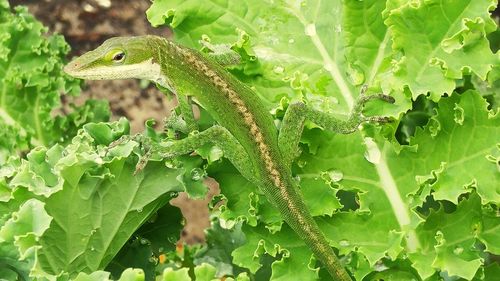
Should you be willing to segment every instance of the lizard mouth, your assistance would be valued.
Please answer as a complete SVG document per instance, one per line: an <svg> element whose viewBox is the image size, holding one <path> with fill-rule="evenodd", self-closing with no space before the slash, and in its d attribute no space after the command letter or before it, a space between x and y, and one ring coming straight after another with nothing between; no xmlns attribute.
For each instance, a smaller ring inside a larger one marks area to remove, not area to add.
<svg viewBox="0 0 500 281"><path fill-rule="evenodd" d="M76 78L91 80L129 79L136 79L157 80L161 73L161 69L159 64L155 63L150 59L138 63L118 65L107 65L89 66L76 59L76 61L71 62L64 67L63 71L69 75Z"/></svg>
<svg viewBox="0 0 500 281"><path fill-rule="evenodd" d="M93 70L87 70L83 68L81 63L76 62L70 62L70 63L65 66L64 65L63 71L67 74L73 77L81 79L96 80L104 80L106 77L102 72L97 70L99 70L104 67L96 68ZM112 78L107 78L110 79Z"/></svg>
<svg viewBox="0 0 500 281"><path fill-rule="evenodd" d="M99 77L91 77L93 76L92 73L88 73L86 74L84 70L79 69L80 67L80 65L76 63L70 63L63 68L63 71L70 76L81 79L96 79Z"/></svg>
<svg viewBox="0 0 500 281"><path fill-rule="evenodd" d="M77 69L81 66L76 62L72 62L63 67L63 71L69 75L72 76L76 76L78 72Z"/></svg>

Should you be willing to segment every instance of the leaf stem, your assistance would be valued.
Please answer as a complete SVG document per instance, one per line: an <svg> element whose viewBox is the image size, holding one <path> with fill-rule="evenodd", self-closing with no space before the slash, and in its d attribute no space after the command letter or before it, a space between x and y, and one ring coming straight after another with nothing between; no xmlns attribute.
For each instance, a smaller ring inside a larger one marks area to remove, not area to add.
<svg viewBox="0 0 500 281"><path fill-rule="evenodd" d="M332 59L320 38L319 37L316 32L316 27L314 23L308 23L298 8L290 6L288 9L303 25L306 31L306 35L310 37L312 42L316 48L323 59L324 67L330 74L338 87L339 87L340 92L348 106L349 109L352 109L354 105L354 98L343 76L342 76L337 63Z"/></svg>
<svg viewBox="0 0 500 281"><path fill-rule="evenodd" d="M380 180L380 184L390 203L401 230L407 233L406 239L408 252L415 252L420 246L420 242L414 229L410 229L411 219L408 209L400 194L396 183L387 164L383 151L385 148L381 151L375 142L367 140L370 138L365 138L364 142L369 152L380 156L379 161L372 162L374 165Z"/></svg>

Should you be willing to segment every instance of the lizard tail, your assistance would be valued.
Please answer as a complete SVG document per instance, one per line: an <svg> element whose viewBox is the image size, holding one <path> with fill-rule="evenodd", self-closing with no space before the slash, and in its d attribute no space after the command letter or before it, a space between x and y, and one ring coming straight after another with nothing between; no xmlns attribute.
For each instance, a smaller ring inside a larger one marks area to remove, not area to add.
<svg viewBox="0 0 500 281"><path fill-rule="evenodd" d="M275 186L275 192L271 192L270 196L280 211L285 221L306 244L312 251L317 259L322 263L334 280L339 281L353 281L344 268L315 221L308 210L297 187L292 184L285 188L279 188L277 191Z"/></svg>

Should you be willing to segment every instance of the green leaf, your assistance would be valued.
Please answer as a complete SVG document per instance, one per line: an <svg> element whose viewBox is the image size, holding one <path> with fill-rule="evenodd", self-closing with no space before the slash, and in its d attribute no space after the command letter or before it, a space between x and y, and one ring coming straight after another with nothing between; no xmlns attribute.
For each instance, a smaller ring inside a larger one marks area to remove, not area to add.
<svg viewBox="0 0 500 281"><path fill-rule="evenodd" d="M10 218L4 223L0 229L0 263L4 268L0 270L2 278L10 276L15 280L18 278L23 278L27 280L29 271L33 264L33 259L37 252L39 247L37 241L44 232L48 229L52 219L47 213L44 207L44 203L35 199L29 199L22 204L17 211L12 212Z"/></svg>
<svg viewBox="0 0 500 281"><path fill-rule="evenodd" d="M196 279L196 280L205 281L217 280L217 278L215 278L216 269L211 265L204 263L200 265L195 267L194 271Z"/></svg>
<svg viewBox="0 0 500 281"><path fill-rule="evenodd" d="M106 270L111 272L113 276L119 276L125 268L133 267L142 269L145 275L145 280L154 280L156 274L157 256L171 252L175 250L175 244L179 239L180 233L182 229L183 222L183 218L180 211L177 207L167 204L160 209L147 220L138 230L134 232L134 238L130 239L128 243L123 247L106 268Z"/></svg>
<svg viewBox="0 0 500 281"><path fill-rule="evenodd" d="M112 281L109 277L109 273L107 272L101 271L97 271L90 274L82 273L78 274L78 276L74 279L71 280L73 281ZM128 268L123 273L119 279L116 280L120 281L144 281L144 274L141 270Z"/></svg>
<svg viewBox="0 0 500 281"><path fill-rule="evenodd" d="M446 272L451 276L458 276L466 279L471 280L482 263L480 249L477 244L478 239L486 245L486 250L494 254L498 254L500 249L496 246L500 240L500 220L493 211L481 206L480 198L477 194L473 193L468 198L459 203L455 212L451 213L446 213L442 208L436 212L431 213L426 220L417 229L420 241L422 241L422 247L421 251L410 254L410 259L415 258L416 262L415 266L423 278L429 277L425 274L421 272L428 272L430 268L438 269Z"/></svg>
<svg viewBox="0 0 500 281"><path fill-rule="evenodd" d="M154 26L169 24L174 30L176 41L195 47L199 47L198 41L205 34L215 42L233 44L233 49L244 48L248 55L258 57L261 66L258 70L258 76L264 75L266 79L257 79L251 80L253 86L257 87L259 95L266 101L277 102L283 94L296 97L300 91L332 96L332 103L340 103L340 112L345 114L353 104L359 90L350 81L345 71L347 68L344 53L344 43L341 34L342 4L338 1L312 1L307 3L298 1L278 1L279 3L271 5L265 1L229 1L201 2L197 0L181 1L156 0L147 12L148 18Z"/></svg>
<svg viewBox="0 0 500 281"><path fill-rule="evenodd" d="M88 102L80 107L73 106L73 112L66 115L54 113L61 107L60 96L64 93L75 95L79 94L80 89L78 80L66 76L62 70L69 47L61 35L46 35L47 29L30 14L26 7L18 6L11 9L7 1L1 0L0 16L2 20L0 24L0 133L0 163L4 163L11 153L18 154L35 146L41 145L50 146L57 142L62 142L73 137L82 124L94 121L109 121L109 109L106 103L100 102Z"/></svg>
<svg viewBox="0 0 500 281"><path fill-rule="evenodd" d="M483 202L499 202L498 195L494 187L499 175L494 161L487 160L498 157L497 142L491 133L498 128L498 117L489 114L483 99L476 92L466 92L462 96L456 95L440 101L438 113L432 120L439 120L441 125L439 130L435 130L432 121L424 131L420 130L407 147L398 153L384 144L381 155L369 150L367 154L363 154L363 149L354 143L346 141L356 136L341 137L341 141L336 141L336 137L329 137L319 144L319 150L312 156L304 155L302 159L308 164L303 168L303 173L316 174L325 169L343 171L343 179L339 182L342 186L355 188L359 201L359 210L353 213L340 213L329 219L323 219L319 222L325 233L335 242L341 253L356 249L365 255L372 265L386 254L394 260L402 250L412 252L423 246L424 241L419 236L417 226L422 220L419 213L414 210L415 204L421 204L434 188L433 197L457 202L459 196L470 192L469 186L472 181ZM415 266L424 279L434 273L430 266L419 266L420 260L415 260ZM432 170L443 166L448 167L435 174ZM419 175L428 174L428 183ZM371 226L369 233L364 229L367 224ZM406 247L401 243L405 233ZM500 222L489 222L490 227ZM442 226L436 225L435 232ZM415 192L420 198L414 196Z"/></svg>
<svg viewBox="0 0 500 281"><path fill-rule="evenodd" d="M348 64L344 70L352 82L356 81L356 85L364 84L369 86L369 92L383 92L391 95L396 99L395 106L380 102L373 106L367 105L367 111L374 115L378 114L380 115L395 116L406 111L412 106L406 92L402 89L387 87L385 81L393 75L391 68L391 63L394 55L391 47L392 39L391 33L385 24L382 15L383 9L390 9L390 1L364 0L366 1L345 1L342 13L342 32L345 36L346 40L345 45L347 62Z"/></svg>
<svg viewBox="0 0 500 281"><path fill-rule="evenodd" d="M398 118L412 107L411 99L431 91L432 100L438 100L446 92L452 97L443 98L436 108L428 98L422 96L418 111L427 114L420 117L410 116L399 132L393 125L379 130L366 124L362 133L345 136L328 133L318 128L307 127L302 139L303 154L296 162L294 172L301 182L301 190L308 206L333 246L337 248L356 278L375 277L395 279L419 275L423 278L438 277L440 268L429 266L428 257L439 254L439 248L431 247L427 256L410 255L428 246L427 240L422 240L421 225L425 223L434 200L445 200L458 204L459 198L477 193L481 204L499 204L499 195L494 185L498 180L497 162L499 154L497 141L498 113L487 111L487 105L481 97L485 92L459 90L462 94L451 94L462 81L463 74L471 74L477 86L488 77L490 86L494 84L495 71L490 71L499 61L489 48L486 36L497 28L488 13L495 1L468 1L444 3L437 1L300 1L241 1L236 4L230 1L177 1L155 0L148 12L148 18L155 25L169 24L174 30L175 40L192 47L199 48L197 41L203 37L213 43L229 43L244 59L243 64L230 70L240 79L254 87L279 117L288 99L304 99L312 106L342 117L347 113L361 84L368 83L370 92L384 92L396 97L396 106L373 102L368 104L366 114L390 115ZM225 204L220 211L221 222L230 227L238 220L243 220L247 243L233 252L235 264L257 272L268 254L278 258L272 262L271 279L295 279L302 274L312 274L308 269L298 274L296 262L308 260L312 253L298 241L291 242L294 235L257 189L238 174L226 161L210 163L207 173L219 182ZM401 145L384 139L402 131L406 134L401 138L410 145ZM493 239L487 231L489 240L467 237L492 249ZM389 267L383 274L370 274L376 266ZM250 64L244 55L255 56L259 64ZM265 245L276 245L285 258ZM320 279L320 275L307 275L304 280ZM498 222L488 220L488 224L493 230ZM430 119L425 129L418 128ZM288 97L277 104L284 95Z"/></svg>
<svg viewBox="0 0 500 281"><path fill-rule="evenodd" d="M194 157L188 156L186 157L179 157L178 159L183 162L183 167L184 173L178 177L178 181L182 183L186 192L190 198L196 199L200 199L205 197L208 190L208 186L204 183L204 179L207 177L205 170L200 167L202 163L202 159L199 157Z"/></svg>
<svg viewBox="0 0 500 281"><path fill-rule="evenodd" d="M137 230L136 234L145 239L146 239L151 248L153 253L164 253L175 250L175 243L179 240L183 219L180 209L174 206L168 204L163 207L151 218Z"/></svg>
<svg viewBox="0 0 500 281"><path fill-rule="evenodd" d="M197 265L194 269L194 275L192 280L190 277L187 268L183 268L175 270L171 268L166 268L163 273L160 280L167 281L173 280L180 281L189 281L193 280L206 281L211 281L222 280L218 278L217 279L215 274L216 270L213 266L205 263L201 264L202 265ZM224 280L233 281L231 280L242 281L248 281L250 280L246 274L244 273L237 275L236 279L229 277L228 278L224 277Z"/></svg>
<svg viewBox="0 0 500 281"><path fill-rule="evenodd" d="M191 281L191 279L189 276L188 272L188 268L183 268L176 270L175 270L171 268L168 268L163 272L162 279L160 280L165 281L173 280L184 281Z"/></svg>
<svg viewBox="0 0 500 281"><path fill-rule="evenodd" d="M229 228L233 227L236 222L243 220L247 223L254 226L257 224L256 210L257 206L256 199L258 196L256 193L256 187L240 175L235 168L226 161L219 161L211 164L207 170L208 174L216 179L219 184L222 193L227 202L220 207L220 218L222 219L221 223L223 223Z"/></svg>
<svg viewBox="0 0 500 281"><path fill-rule="evenodd" d="M291 170L299 182L307 207L355 280L436 280L440 279L495 280L498 267L493 258L500 253L498 206L500 201L498 164L500 159L497 85L500 61L495 45L497 28L489 13L497 1L403 1L399 0L329 1L246 0L242 1L155 0L147 14L153 25L171 25L177 42L199 49L199 40L205 40L205 47L223 44L242 57L239 65L227 67L230 72L254 89L278 120L293 99L346 119L362 84L369 84L368 93L382 92L394 96L396 104L369 102L364 114L394 116L394 123L382 127L364 123L360 133L339 136L307 123L300 145L303 152ZM166 134L155 132L149 120L145 134L129 137L129 122L102 123L110 117L106 102L90 101L66 115L53 116L61 92L77 93L78 83L61 74L62 59L68 48L60 36L44 36L45 29L22 8L11 11L6 0L0 1L0 149L0 278L52 280L110 280L171 280L330 280L303 242L284 222L259 189L241 176L227 160L221 159L221 150L208 146L197 149L195 154L165 160L154 154L146 167L134 175L137 158L143 156L154 142L162 142ZM178 210L167 203L179 191L185 191L192 197L203 197L207 191L203 181L207 175L217 179L222 193L217 198L225 203L213 212L215 225L207 232L207 247L191 246L173 248L183 222ZM202 109L199 128L211 126L214 121ZM30 148L39 143L49 147Z"/></svg>
<svg viewBox="0 0 500 281"><path fill-rule="evenodd" d="M484 80L494 63L498 64L499 57L494 55L490 49L486 35L496 30L496 25L489 15L489 11L495 8L496 0L482 1L467 0L463 1L411 1L389 11L388 16L385 22L393 36L393 50L400 52L399 57L392 62L393 78L386 80L390 88L397 88L401 89L406 86L410 88L413 97L430 92L434 101L444 93L451 93L456 86L454 79L461 79L464 71L470 71Z"/></svg>
<svg viewBox="0 0 500 281"><path fill-rule="evenodd" d="M343 26L346 38L346 54L350 63L350 67L353 71L352 77L355 75L360 77L361 83L366 83L372 87L376 75L379 71L387 57L391 55L391 38L390 33L384 23L380 13L385 9L386 1L368 0L370 1L347 1L344 6L343 21Z"/></svg>
<svg viewBox="0 0 500 281"><path fill-rule="evenodd" d="M500 152L497 141L494 136L499 134L500 122L498 115L488 111L486 102L477 92L469 91L461 95L455 94L439 103L438 114L432 118L424 131L419 130L411 141L411 145L418 145L418 153L412 153L410 149L404 150L400 156L414 163L416 179L418 183L428 182L435 191L433 195L435 199L456 202L460 194L466 193L468 189L475 188L480 196L483 203L500 202L500 194L495 187L500 177L496 165Z"/></svg>
<svg viewBox="0 0 500 281"><path fill-rule="evenodd" d="M51 223L52 219L47 213L44 207L45 204L35 199L30 199L24 203L17 212L13 212L11 218L4 224L0 230L0 241L4 242L8 241L13 242L16 238L21 239L20 236L28 235L32 234L39 237L44 233ZM16 242L21 242L20 240Z"/></svg>
<svg viewBox="0 0 500 281"><path fill-rule="evenodd" d="M114 257L112 262L106 267L106 271L111 272L112 276L115 277L125 274L124 268L135 268L140 269L144 280L154 280L155 276L156 260L154 257L148 240L144 238L136 238L124 245L118 254Z"/></svg>
<svg viewBox="0 0 500 281"><path fill-rule="evenodd" d="M136 159L134 149L134 141L123 143L111 149L99 144L90 136L113 135L108 132L119 132L124 133L123 128L129 128L122 120L114 123L88 126L75 137L70 145L64 147L57 145L48 150L41 148L32 151L14 173L9 185L13 193L24 189L32 192L32 196L43 194L44 206L48 219L52 220L50 227L46 226L43 232L37 232L37 240L22 238L29 234L28 229L17 226L13 229L8 221L2 228L3 236L21 242L25 240L38 248L32 274L41 278L66 272L72 275L81 272L90 272L104 268L112 259L136 230L183 188L176 179L179 175L180 170L168 169L160 162L152 161L139 173L134 176ZM21 258L28 248L25 244L15 242ZM180 220L167 221L172 224L172 228L179 230ZM21 180L19 175L24 175L25 180ZM57 190L51 189L50 186L57 186ZM42 223L44 219L33 220ZM39 194L38 190L47 190Z"/></svg>
<svg viewBox="0 0 500 281"><path fill-rule="evenodd" d="M485 266L484 275L485 276L484 279L486 281L492 281L496 279L499 275L497 274L500 274L500 265L497 263L493 263L486 267Z"/></svg>
<svg viewBox="0 0 500 281"><path fill-rule="evenodd" d="M247 243L233 252L234 263L240 266L248 268L253 273L257 271L261 265L259 261L264 254L268 254L276 258L272 265L273 270L271 280L316 280L318 277L318 270L313 268L315 264L311 264L311 253L299 238L286 226L279 232L273 235L264 227L260 226L258 227L244 227L243 229L247 239Z"/></svg>
<svg viewBox="0 0 500 281"><path fill-rule="evenodd" d="M195 264L207 263L215 267L217 271L216 276L235 276L241 269L233 265L231 254L234 250L245 243L245 236L241 229L241 223L236 225L231 229L225 229L221 227L219 221L214 220L212 223L212 227L206 231L206 246L201 249L196 253Z"/></svg>
<svg viewBox="0 0 500 281"><path fill-rule="evenodd" d="M180 186L175 179L178 175L175 170L168 171L159 163L152 163L142 172L134 177L135 163L117 157L101 166L91 165L85 168L85 162L69 165L60 170L63 175L68 171L69 176L74 176L74 171L79 170L79 178L67 181L62 190L47 199L47 210L57 222L45 233L41 240L42 250L39 257L45 271L56 274L62 270L70 272L91 271L102 268L106 265L129 238L132 233L153 213L171 198L170 192L180 191ZM74 220L75 217L88 218L87 220Z"/></svg>

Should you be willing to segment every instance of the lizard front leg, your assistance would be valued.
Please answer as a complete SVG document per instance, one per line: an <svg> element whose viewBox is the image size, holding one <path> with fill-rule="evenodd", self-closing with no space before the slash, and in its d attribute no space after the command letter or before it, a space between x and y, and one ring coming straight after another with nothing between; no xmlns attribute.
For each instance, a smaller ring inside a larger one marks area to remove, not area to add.
<svg viewBox="0 0 500 281"><path fill-rule="evenodd" d="M202 54L218 63L222 66L225 67L240 64L241 58L238 53L231 49L230 45L224 44L212 44L205 40L200 40L200 42L203 46L203 48L210 51L210 52Z"/></svg>
<svg viewBox="0 0 500 281"><path fill-rule="evenodd" d="M198 127L193 113L191 101L189 96L182 95L176 94L178 105L173 109L168 117L164 119L164 124L165 130L172 130L175 132L180 132L184 134L188 134L191 132L198 130Z"/></svg>
<svg viewBox="0 0 500 281"><path fill-rule="evenodd" d="M283 119L278 139L282 157L284 157L285 162L289 167L292 162L300 153L298 145L301 137L305 120L309 120L327 130L332 131L337 133L348 134L356 131L361 123L366 122L377 122L382 123L391 121L389 118L381 116L372 116L366 117L361 113L366 102L373 99L381 99L388 102L393 103L394 99L389 96L381 94L373 95L365 95L363 89L347 120L340 120L324 112L313 109L301 102L291 104L288 108Z"/></svg>
<svg viewBox="0 0 500 281"><path fill-rule="evenodd" d="M198 126L194 117L190 98L185 95L180 95L176 94L173 90L169 90L175 94L178 102L178 105L174 108L172 110L169 116L164 119L164 127L165 131L172 131L176 135L176 139L179 132L187 135L192 132L198 130ZM153 144L149 138L141 134L139 134L132 136L126 135L115 141L110 144L109 147L110 148L114 147L124 142L129 141L135 141L139 143L144 147L147 147L147 151L143 158L147 161L150 157L151 152L149 151Z"/></svg>
<svg viewBox="0 0 500 281"><path fill-rule="evenodd" d="M226 128L218 125L215 125L201 132L191 134L185 138L178 140L168 141L161 143L151 144L146 155L141 158L138 163L136 169L141 170L146 164L151 155L156 154L164 158L170 158L189 153L206 144L212 144L218 146L223 152L225 158L227 158L246 179L254 183L256 182L255 172L248 155L241 144L236 139Z"/></svg>

